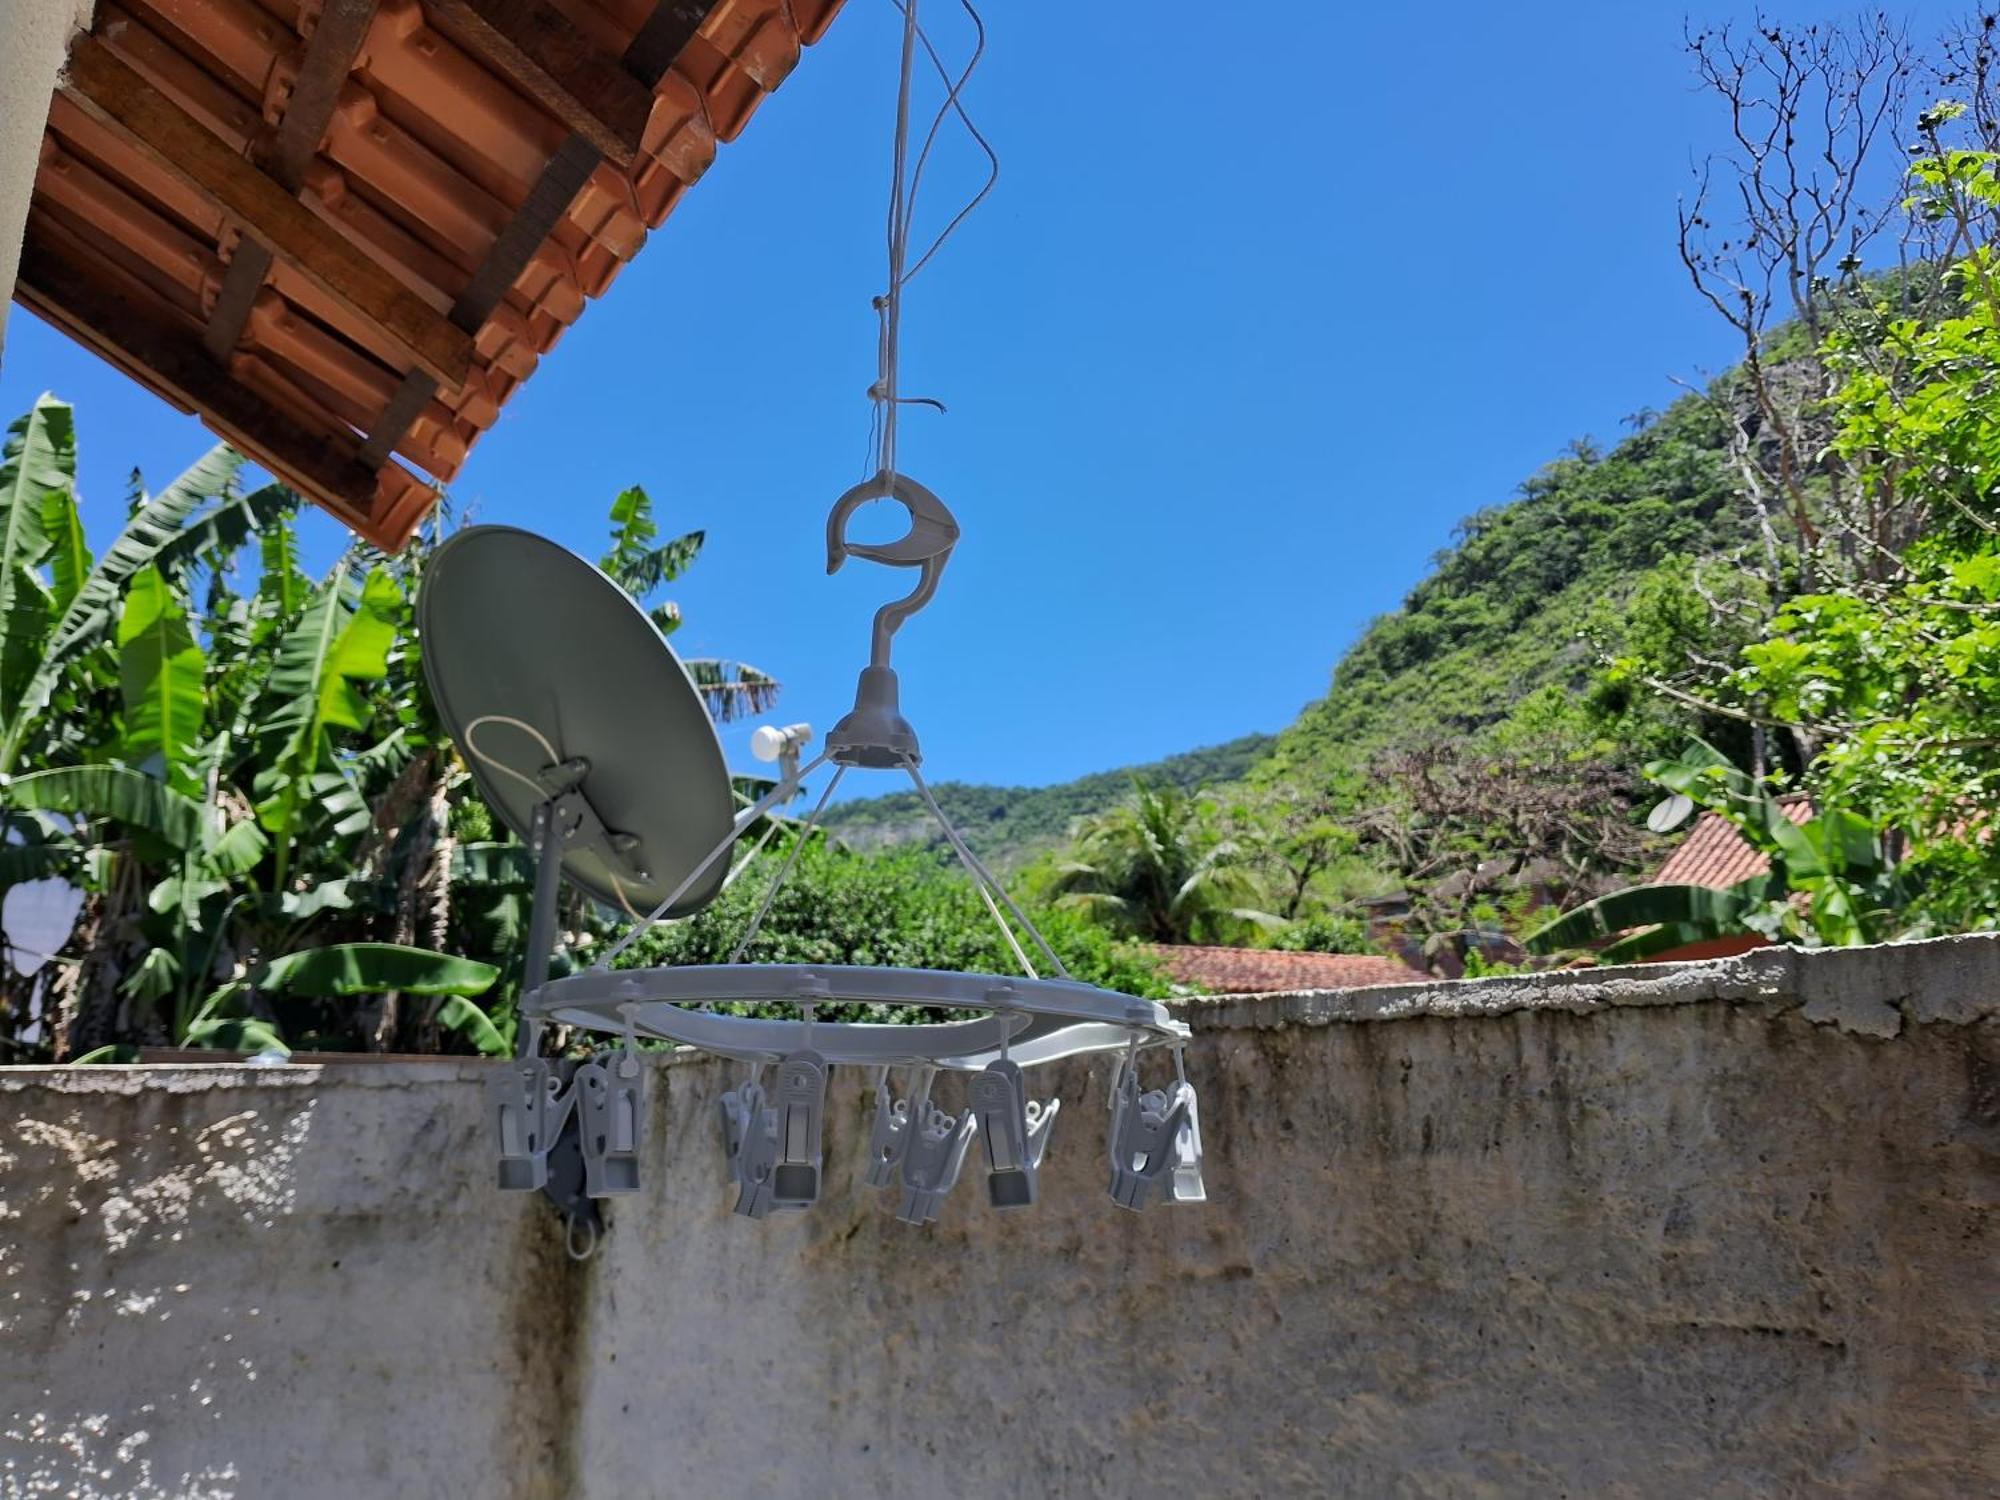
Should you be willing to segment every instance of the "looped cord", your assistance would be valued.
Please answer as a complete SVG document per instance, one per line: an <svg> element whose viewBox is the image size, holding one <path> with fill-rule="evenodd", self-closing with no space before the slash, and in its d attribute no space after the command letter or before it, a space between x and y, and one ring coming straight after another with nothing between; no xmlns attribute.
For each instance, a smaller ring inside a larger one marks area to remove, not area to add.
<svg viewBox="0 0 2000 1500"><path fill-rule="evenodd" d="M869 392L872 402L869 450L876 472L897 473L897 431L902 398L899 389L900 326L903 288L930 262L957 228L989 194L998 180L998 156L966 112L960 96L985 52L986 36L982 20L969 0L959 0L975 29L975 47L963 70L954 80L918 18L918 0L891 0L903 17L891 192L886 232L889 275L886 291L871 300L878 317L878 379ZM909 235L924 171L945 119L954 113L988 160L988 176L977 192L954 216L912 265L908 265ZM909 164L909 120L915 50L919 42L947 92L930 123L912 169Z"/></svg>
<svg viewBox="0 0 2000 1500"><path fill-rule="evenodd" d="M484 724L501 723L516 729L536 740L545 755L545 765L557 765L561 758L548 738L532 724L510 715L488 714L474 719L466 727L463 738L466 749L482 763L524 785L541 801L548 799L548 793L537 780L504 761L480 749L476 733ZM632 906L624 885L615 871L607 868L605 872L626 915L635 922L643 920Z"/></svg>

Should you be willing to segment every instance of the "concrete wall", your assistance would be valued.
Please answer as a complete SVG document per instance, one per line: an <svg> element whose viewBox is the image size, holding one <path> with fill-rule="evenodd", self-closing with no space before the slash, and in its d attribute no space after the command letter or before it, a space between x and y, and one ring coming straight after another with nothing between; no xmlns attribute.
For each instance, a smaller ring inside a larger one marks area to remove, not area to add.
<svg viewBox="0 0 2000 1500"><path fill-rule="evenodd" d="M0 356L4 356L5 331L49 103L65 58L70 34L88 26L96 0L0 0Z"/></svg>
<svg viewBox="0 0 2000 1500"><path fill-rule="evenodd" d="M649 1128L646 1194L620 1207L601 1254L573 1265L542 1202L492 1192L475 1064L0 1070L0 1495L409 1496L1325 1494L1467 1496L1960 1496L2000 1493L1995 1203L2000 1194L2000 941L1978 938L1823 956L1769 950L1718 964L1214 1003L1194 1015L1212 1202L1133 1217L1109 1205L1100 1180L1105 1070L1068 1065L1041 1208L1001 1219L968 1179L934 1231L911 1231L853 1177L864 1121L863 1082L837 1073L827 1201L812 1215L755 1224L730 1217L710 1114L725 1072L708 1061L665 1068Z"/></svg>

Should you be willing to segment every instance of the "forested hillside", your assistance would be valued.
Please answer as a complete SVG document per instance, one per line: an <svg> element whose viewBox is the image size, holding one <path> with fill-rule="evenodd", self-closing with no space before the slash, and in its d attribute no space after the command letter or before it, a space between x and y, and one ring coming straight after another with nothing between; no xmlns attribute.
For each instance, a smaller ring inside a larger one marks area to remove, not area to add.
<svg viewBox="0 0 2000 1500"><path fill-rule="evenodd" d="M1101 812L1129 792L1133 779L1190 790L1237 781L1270 752L1274 738L1254 733L1217 746L1194 750L1149 764L1103 772L1043 788L995 787L959 782L938 783L931 789L980 857L1009 869L1062 841L1077 818ZM865 849L912 842L942 846L942 838L914 791L848 802L829 809L824 820L848 846Z"/></svg>
<svg viewBox="0 0 2000 1500"><path fill-rule="evenodd" d="M1374 622L1334 666L1331 690L1279 736L1250 736L1207 750L1033 790L948 783L938 794L982 855L1013 865L1061 841L1075 819L1104 811L1128 793L1134 779L1183 788L1337 788L1338 812L1349 817L1376 812L1395 752L1446 737L1458 747L1564 737L1567 751L1611 756L1631 772L1679 731L1631 710L1598 687L1600 656L1628 645L1631 636L1705 628L1685 604L1687 558L1726 557L1750 541L1753 517L1735 496L1724 468L1725 421L1714 401L1688 396L1662 414L1633 418L1634 432L1606 453L1583 441L1523 483L1519 495L1468 517L1401 609ZM851 802L833 810L828 822L850 843L866 847L932 836L913 793Z"/></svg>

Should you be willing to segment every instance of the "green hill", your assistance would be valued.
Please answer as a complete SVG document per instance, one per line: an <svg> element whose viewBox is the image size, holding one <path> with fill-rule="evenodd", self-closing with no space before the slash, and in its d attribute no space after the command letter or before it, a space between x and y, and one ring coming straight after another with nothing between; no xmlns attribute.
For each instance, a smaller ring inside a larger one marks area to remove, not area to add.
<svg viewBox="0 0 2000 1500"><path fill-rule="evenodd" d="M1625 699L1605 685L1602 658L1635 650L1656 659L1695 649L1723 650L1690 573L1695 559L1728 578L1727 557L1755 540L1755 518L1735 495L1725 464L1725 420L1712 401L1687 396L1606 451L1582 441L1523 483L1517 497L1469 516L1400 609L1373 622L1335 664L1330 690L1284 731L1038 789L942 784L937 794L981 856L1009 868L1062 841L1073 820L1111 806L1137 777L1190 789L1236 783L1280 805L1317 800L1317 813L1355 830L1356 848L1326 876L1334 905L1368 887L1413 886L1502 857L1518 868L1544 852L1542 821L1566 817L1560 791L1601 802L1615 820L1642 791L1638 767L1681 742L1689 723L1643 692ZM829 827L858 848L938 839L914 793L844 803L829 814ZM1396 783L1398 758L1455 757L1456 824ZM1615 854L1602 850L1569 859L1571 877L1628 872L1644 846L1626 840ZM1410 840L1451 847L1414 857ZM1729 725L1705 726L1726 743Z"/></svg>
<svg viewBox="0 0 2000 1500"><path fill-rule="evenodd" d="M1595 680L1593 644L1622 645L1635 624L1633 606L1673 560L1722 556L1752 541L1754 517L1735 496L1724 462L1724 419L1710 403L1688 396L1607 453L1582 442L1524 483L1516 500L1479 511L1458 526L1455 545L1437 555L1435 570L1412 589L1401 609L1376 621L1336 664L1329 693L1280 736L1271 760L1292 770L1333 760L1349 764L1388 744L1495 729L1553 694L1585 694Z"/></svg>
<svg viewBox="0 0 2000 1500"><path fill-rule="evenodd" d="M1096 773L1076 780L1042 788L996 787L949 781L932 786L935 795L981 859L1009 869L1062 841L1074 819L1106 809L1128 790L1134 777L1190 789L1240 780L1273 747L1273 736L1253 734L1213 747L1191 751L1153 763ZM916 842L943 846L942 838L914 791L838 804L823 819L840 839L860 849Z"/></svg>

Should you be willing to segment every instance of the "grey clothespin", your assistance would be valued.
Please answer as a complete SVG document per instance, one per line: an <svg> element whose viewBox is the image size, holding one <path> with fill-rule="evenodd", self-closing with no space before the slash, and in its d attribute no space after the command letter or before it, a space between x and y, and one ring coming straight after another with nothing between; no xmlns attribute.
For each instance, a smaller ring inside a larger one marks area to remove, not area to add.
<svg viewBox="0 0 2000 1500"><path fill-rule="evenodd" d="M647 1074L635 1056L621 1055L607 1060L594 1060L578 1068L574 1078L587 1194L594 1198L638 1192L639 1188L638 1131L644 1115Z"/></svg>
<svg viewBox="0 0 2000 1500"><path fill-rule="evenodd" d="M897 1219L919 1225L936 1221L943 1200L957 1181L969 1146L979 1124L970 1106L958 1117L930 1107L927 1096L911 1100L912 1122L900 1169L904 1192Z"/></svg>
<svg viewBox="0 0 2000 1500"><path fill-rule="evenodd" d="M876 1084L876 1110L868 1144L864 1180L869 1187L889 1188L898 1182L903 1153L909 1139L911 1099L896 1100L892 1096L887 1084L888 1068L882 1068L878 1073Z"/></svg>
<svg viewBox="0 0 2000 1500"><path fill-rule="evenodd" d="M1176 1141L1188 1118L1193 1092L1190 1086L1178 1080L1170 1089L1139 1092L1136 1056L1128 1055L1119 1073L1114 1100L1109 1146L1111 1172L1109 1191L1115 1203L1135 1211L1143 1209L1153 1195L1167 1191L1163 1180L1177 1163Z"/></svg>
<svg viewBox="0 0 2000 1500"><path fill-rule="evenodd" d="M634 1193L639 1190L638 1133L645 1112L646 1074L637 1046L632 1007L626 1006L624 1046L620 1052L596 1058L578 1068L571 1083L579 1112L579 1130L587 1194L592 1198Z"/></svg>
<svg viewBox="0 0 2000 1500"><path fill-rule="evenodd" d="M802 1049L785 1057L779 1065L773 1100L778 1147L771 1181L772 1205L779 1209L806 1209L818 1200L821 1182L823 1113L828 1071L824 1058L816 1052Z"/></svg>
<svg viewBox="0 0 2000 1500"><path fill-rule="evenodd" d="M489 1076L486 1087L487 1109L497 1131L499 1150L498 1187L511 1191L532 1191L544 1187L548 1177L547 1157L567 1110L557 1108L560 1084L546 1058L530 1056L512 1060Z"/></svg>
<svg viewBox="0 0 2000 1500"><path fill-rule="evenodd" d="M778 1148L776 1111L765 1107L761 1082L755 1076L722 1096L719 1106L731 1178L739 1186L734 1212L753 1218L766 1217L773 1209L771 1177L775 1168Z"/></svg>
<svg viewBox="0 0 2000 1500"><path fill-rule="evenodd" d="M1053 1100L1045 1105L1028 1100L1021 1068L1010 1059L1002 1057L971 1078L968 1087L972 1113L976 1116L987 1156L989 1201L996 1210L1030 1207L1037 1201L1039 1168L1061 1100Z"/></svg>

